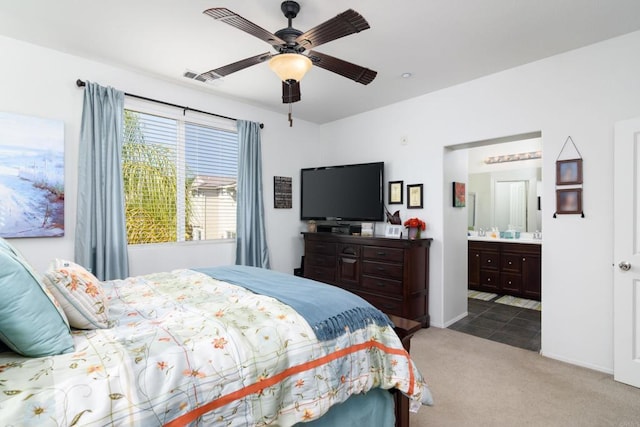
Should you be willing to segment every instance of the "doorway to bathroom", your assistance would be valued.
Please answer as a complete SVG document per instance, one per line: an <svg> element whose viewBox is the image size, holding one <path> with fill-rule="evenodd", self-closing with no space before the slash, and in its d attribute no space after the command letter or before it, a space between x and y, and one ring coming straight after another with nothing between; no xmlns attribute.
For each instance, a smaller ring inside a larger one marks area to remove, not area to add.
<svg viewBox="0 0 640 427"><path fill-rule="evenodd" d="M467 279L465 284L467 296L467 316L448 326L449 328L487 339L534 351L541 351L541 333L542 299L541 288L542 204L542 146L541 131L524 134L474 142L447 148L455 150L465 150L467 157L467 225Z"/></svg>

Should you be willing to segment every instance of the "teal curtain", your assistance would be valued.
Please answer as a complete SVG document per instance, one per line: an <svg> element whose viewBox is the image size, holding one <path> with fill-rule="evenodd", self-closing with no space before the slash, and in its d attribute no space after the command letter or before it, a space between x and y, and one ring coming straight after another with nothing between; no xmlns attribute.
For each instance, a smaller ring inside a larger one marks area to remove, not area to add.
<svg viewBox="0 0 640 427"><path fill-rule="evenodd" d="M91 271L100 280L122 279L128 276L128 258L123 186L121 167L121 153L123 141L124 93L109 87L103 87L94 83L86 82L79 144L77 220L75 234L75 261Z"/></svg>
<svg viewBox="0 0 640 427"><path fill-rule="evenodd" d="M269 257L266 237L263 199L260 128L260 123L238 120L237 124L239 145L238 156L237 210L237 233L236 264L265 268L269 269Z"/></svg>

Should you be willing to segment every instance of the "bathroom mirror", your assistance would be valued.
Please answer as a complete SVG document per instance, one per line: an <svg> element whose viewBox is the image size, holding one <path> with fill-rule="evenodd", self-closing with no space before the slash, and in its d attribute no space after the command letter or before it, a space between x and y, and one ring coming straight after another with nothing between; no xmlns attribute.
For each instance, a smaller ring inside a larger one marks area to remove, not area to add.
<svg viewBox="0 0 640 427"><path fill-rule="evenodd" d="M525 168L516 170L481 173L469 174L468 194L473 193L473 201L469 200L467 206L473 205L473 220L469 212L469 226L476 230L482 228L486 230L495 227L505 231L511 224L516 231L527 232L541 231L541 213L539 209L538 194L541 189L541 168Z"/></svg>
<svg viewBox="0 0 640 427"><path fill-rule="evenodd" d="M495 218L493 223L500 230L509 230L528 231L527 210L528 210L527 201L527 192L528 181L521 180L517 181L496 181L494 191L494 212Z"/></svg>
<svg viewBox="0 0 640 427"><path fill-rule="evenodd" d="M476 194L473 192L467 192L466 200L466 204L468 215L468 229L473 230L476 223Z"/></svg>

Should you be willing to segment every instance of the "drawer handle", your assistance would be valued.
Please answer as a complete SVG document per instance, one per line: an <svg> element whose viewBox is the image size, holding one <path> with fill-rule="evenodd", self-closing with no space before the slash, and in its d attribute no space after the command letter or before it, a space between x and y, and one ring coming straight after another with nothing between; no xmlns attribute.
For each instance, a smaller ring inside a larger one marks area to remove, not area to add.
<svg viewBox="0 0 640 427"><path fill-rule="evenodd" d="M390 304L383 304L383 307L389 309L394 309L395 307L394 305Z"/></svg>
<svg viewBox="0 0 640 427"><path fill-rule="evenodd" d="M487 282L491 282L491 279L489 278L487 278Z"/></svg>
<svg viewBox="0 0 640 427"><path fill-rule="evenodd" d="M382 256L386 256L386 252L382 251L379 251L378 250L377 255Z"/></svg>
<svg viewBox="0 0 640 427"><path fill-rule="evenodd" d="M385 283L381 282L376 282L376 285L380 287L385 287L386 285Z"/></svg>
<svg viewBox="0 0 640 427"><path fill-rule="evenodd" d="M507 263L510 265L512 265L512 262L510 261Z"/></svg>
<svg viewBox="0 0 640 427"><path fill-rule="evenodd" d="M508 281L508 284L510 285L513 283L510 281Z"/></svg>
<svg viewBox="0 0 640 427"><path fill-rule="evenodd" d="M523 257L522 260L524 263L526 260L526 258Z"/></svg>
<svg viewBox="0 0 640 427"><path fill-rule="evenodd" d="M491 259L489 259L488 258L487 263L491 263Z"/></svg>
<svg viewBox="0 0 640 427"><path fill-rule="evenodd" d="M377 270L380 271L385 271L387 270L383 267L377 267Z"/></svg>

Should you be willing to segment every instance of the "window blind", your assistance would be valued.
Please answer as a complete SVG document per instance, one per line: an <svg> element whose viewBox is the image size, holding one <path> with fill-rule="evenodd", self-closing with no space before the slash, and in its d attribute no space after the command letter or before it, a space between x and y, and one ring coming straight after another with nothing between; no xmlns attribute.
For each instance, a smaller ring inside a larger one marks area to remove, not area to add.
<svg viewBox="0 0 640 427"><path fill-rule="evenodd" d="M234 239L236 235L236 201L238 144L234 121L192 113L188 115L183 112L143 105L139 103L125 104L125 132L122 165L125 184L125 199L129 244L175 242L195 240Z"/></svg>

